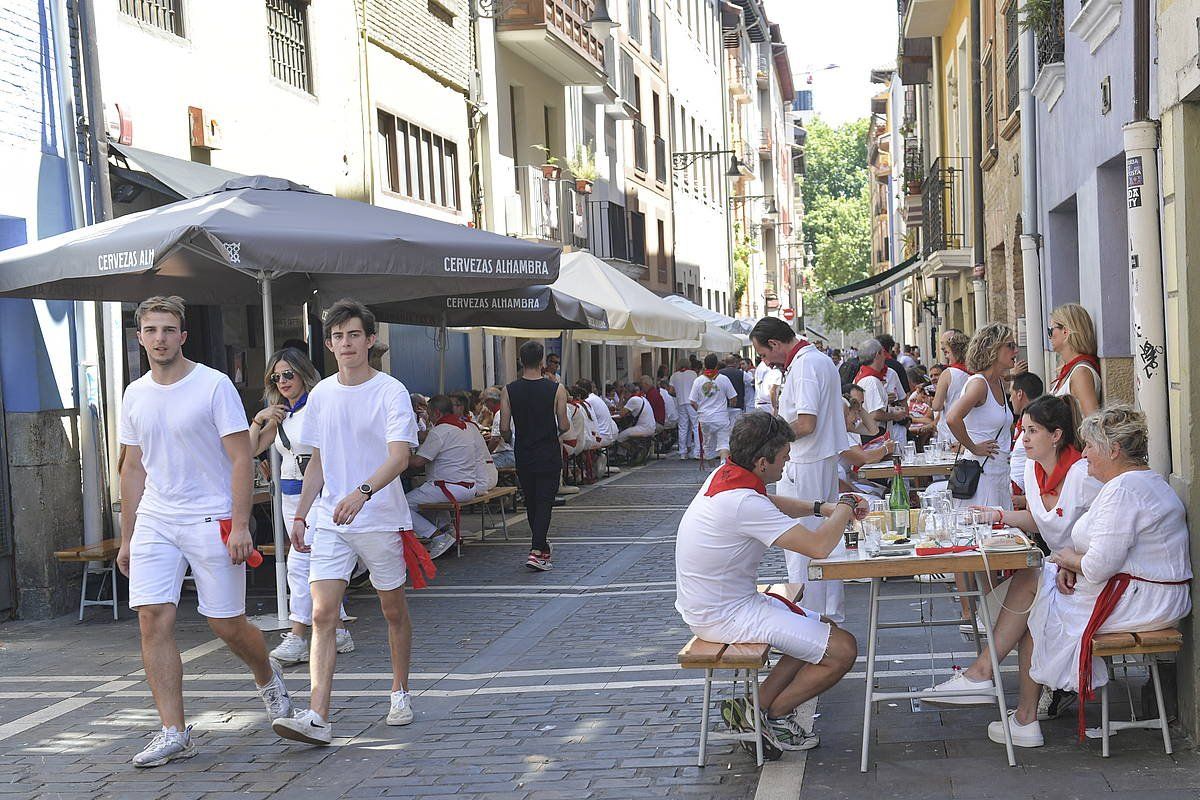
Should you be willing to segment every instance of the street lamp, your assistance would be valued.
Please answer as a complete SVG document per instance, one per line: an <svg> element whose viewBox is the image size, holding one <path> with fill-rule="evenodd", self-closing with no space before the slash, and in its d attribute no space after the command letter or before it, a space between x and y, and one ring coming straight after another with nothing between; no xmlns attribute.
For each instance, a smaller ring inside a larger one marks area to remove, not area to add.
<svg viewBox="0 0 1200 800"><path fill-rule="evenodd" d="M764 215L764 219L773 223L778 220L779 214L775 196L763 194L765 195L753 195L731 196L729 199L729 204L731 208L735 201L762 200L766 200Z"/></svg>
<svg viewBox="0 0 1200 800"><path fill-rule="evenodd" d="M613 20L607 8L606 0L597 0L591 17L585 26L591 29L599 39L603 40L607 39L613 28L618 27L620 24Z"/></svg>

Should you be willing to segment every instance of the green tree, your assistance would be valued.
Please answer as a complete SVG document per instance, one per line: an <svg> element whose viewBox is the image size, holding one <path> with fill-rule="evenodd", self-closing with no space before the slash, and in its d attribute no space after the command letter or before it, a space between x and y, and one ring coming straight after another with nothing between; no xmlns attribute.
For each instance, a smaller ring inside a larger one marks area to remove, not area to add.
<svg viewBox="0 0 1200 800"><path fill-rule="evenodd" d="M867 277L870 273L871 228L867 155L868 120L864 118L833 128L816 117L807 127L808 137L806 146L807 172L802 181L802 193L805 206L804 233L814 252L813 268L808 277L805 299L806 313L818 314L828 329L848 332L869 326L871 319L871 301L866 298L848 303L834 303L824 295L827 290Z"/></svg>

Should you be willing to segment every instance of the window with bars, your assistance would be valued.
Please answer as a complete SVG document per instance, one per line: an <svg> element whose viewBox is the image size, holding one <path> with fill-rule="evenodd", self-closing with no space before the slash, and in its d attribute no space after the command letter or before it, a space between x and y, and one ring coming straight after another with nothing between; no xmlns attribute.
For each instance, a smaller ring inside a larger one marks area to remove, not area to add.
<svg viewBox="0 0 1200 800"><path fill-rule="evenodd" d="M1011 0L1004 11L1005 23L1005 79L1007 116L1011 117L1017 110L1019 105L1019 35L1018 0Z"/></svg>
<svg viewBox="0 0 1200 800"><path fill-rule="evenodd" d="M992 150L996 144L995 84L993 73L993 59L990 51L982 63L982 70L983 92L984 96L982 109L985 146L986 150Z"/></svg>
<svg viewBox="0 0 1200 800"><path fill-rule="evenodd" d="M378 145L380 152L379 163L383 173L381 177L386 189L413 199L455 210L461 210L459 161L456 143L384 111L378 110Z"/></svg>
<svg viewBox="0 0 1200 800"><path fill-rule="evenodd" d="M312 82L307 13L309 4L307 0L266 0L268 35L272 73L277 79L306 92L312 93Z"/></svg>
<svg viewBox="0 0 1200 800"><path fill-rule="evenodd" d="M136 19L179 37L184 35L182 12L182 0L119 0L119 7L122 12Z"/></svg>

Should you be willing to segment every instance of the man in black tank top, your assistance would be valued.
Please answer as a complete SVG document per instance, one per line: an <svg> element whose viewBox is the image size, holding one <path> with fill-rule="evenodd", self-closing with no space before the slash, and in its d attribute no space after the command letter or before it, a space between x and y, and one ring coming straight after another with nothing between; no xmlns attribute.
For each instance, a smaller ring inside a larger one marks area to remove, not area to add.
<svg viewBox="0 0 1200 800"><path fill-rule="evenodd" d="M513 441L517 477L527 506L527 516L532 532L532 548L525 565L531 569L545 571L551 568L551 551L548 539L550 518L561 475L562 459L559 436L569 430L566 392L562 385L542 375L544 348L538 341L528 341L520 347L521 375L502 389L500 429L504 441Z"/></svg>

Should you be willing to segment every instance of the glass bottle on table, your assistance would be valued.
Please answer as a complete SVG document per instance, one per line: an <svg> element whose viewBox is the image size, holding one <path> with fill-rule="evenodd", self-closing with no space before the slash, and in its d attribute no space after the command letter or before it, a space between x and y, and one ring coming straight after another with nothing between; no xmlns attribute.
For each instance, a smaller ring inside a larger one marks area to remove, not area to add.
<svg viewBox="0 0 1200 800"><path fill-rule="evenodd" d="M892 456L894 475L891 482L888 506L896 532L903 536L907 535L909 527L909 515L910 505L908 491L904 481L902 470L902 458L898 452Z"/></svg>

